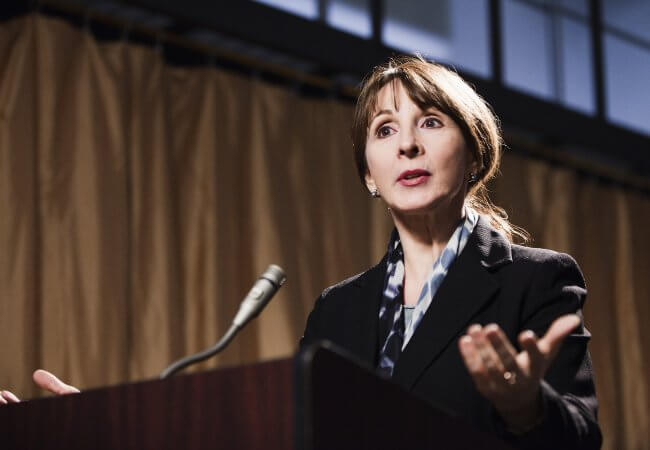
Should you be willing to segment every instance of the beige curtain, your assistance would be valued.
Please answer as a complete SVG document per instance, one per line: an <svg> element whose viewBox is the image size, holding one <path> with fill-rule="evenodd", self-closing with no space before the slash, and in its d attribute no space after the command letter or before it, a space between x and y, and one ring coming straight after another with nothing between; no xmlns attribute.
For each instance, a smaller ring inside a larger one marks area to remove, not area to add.
<svg viewBox="0 0 650 450"><path fill-rule="evenodd" d="M584 313L587 325L592 334L590 349L593 361L600 408L600 422L603 428L605 449L646 449L650 448L650 340L650 240L647 231L650 227L650 198L646 195L606 184L542 162L509 155L504 161L501 177L494 186L495 199L509 211L514 222L525 227L536 238L532 244L570 253L580 264L587 282L588 298Z"/></svg>
<svg viewBox="0 0 650 450"><path fill-rule="evenodd" d="M155 377L170 361L213 344L226 329L249 285L270 262L285 267L290 280L264 312L222 354L201 368L244 363L292 355L313 301L324 287L364 269L381 256L391 226L383 206L370 200L356 179L348 136L352 106L333 100L307 98L287 88L217 69L170 67L156 50L124 42L105 44L57 19L29 15L0 25L0 388L12 387L22 397L41 395L29 381L32 370L43 366L82 388ZM592 348L606 449L649 449L650 299L650 197L510 153L505 157L501 177L493 186L495 200L510 211L513 220L531 231L535 245L570 252L583 267L590 293L585 315L593 335Z"/></svg>

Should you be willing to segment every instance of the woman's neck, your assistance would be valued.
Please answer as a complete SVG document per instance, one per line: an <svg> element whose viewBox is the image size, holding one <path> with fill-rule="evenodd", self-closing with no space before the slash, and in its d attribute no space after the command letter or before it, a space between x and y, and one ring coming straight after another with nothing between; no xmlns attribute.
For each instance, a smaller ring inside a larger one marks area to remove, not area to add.
<svg viewBox="0 0 650 450"><path fill-rule="evenodd" d="M462 205L449 211L419 215L404 215L391 211L395 225L399 234L404 256L405 277L404 282L404 301L406 305L416 304L419 293L434 262L442 253L464 213Z"/></svg>

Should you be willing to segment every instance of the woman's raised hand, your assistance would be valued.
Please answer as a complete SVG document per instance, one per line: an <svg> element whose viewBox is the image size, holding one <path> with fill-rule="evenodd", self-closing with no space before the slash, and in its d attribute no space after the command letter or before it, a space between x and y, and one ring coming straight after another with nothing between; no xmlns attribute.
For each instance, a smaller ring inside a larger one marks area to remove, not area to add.
<svg viewBox="0 0 650 450"><path fill-rule="evenodd" d="M543 412L540 394L540 383L544 375L560 348L563 341L580 322L580 318L573 313L556 319L542 338L538 339L532 331L524 331L517 337L522 350L518 353L498 325L492 324L482 327L476 324L469 327L467 333L458 341L461 355L478 391L490 401L510 428L515 431L525 431L539 421Z"/></svg>
<svg viewBox="0 0 650 450"><path fill-rule="evenodd" d="M33 380L39 387L57 395L63 395L75 393L80 393L79 389L64 383L51 373L40 368L33 373ZM0 404L15 403L20 402L19 398L11 392L3 389L0 393Z"/></svg>

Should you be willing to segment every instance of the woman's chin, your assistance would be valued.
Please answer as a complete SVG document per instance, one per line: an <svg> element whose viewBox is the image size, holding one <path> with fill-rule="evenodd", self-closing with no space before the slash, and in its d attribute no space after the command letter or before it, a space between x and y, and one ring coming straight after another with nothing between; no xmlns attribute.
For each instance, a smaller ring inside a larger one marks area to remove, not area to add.
<svg viewBox="0 0 650 450"><path fill-rule="evenodd" d="M435 212L438 208L436 206L435 202L409 202L407 203L397 204L389 207L391 211L401 216L415 216L428 215Z"/></svg>
<svg viewBox="0 0 650 450"><path fill-rule="evenodd" d="M397 203L393 205L389 205L391 211L394 215L398 215L402 217L439 215L452 216L456 215L462 212L462 201L459 206L454 206L455 202L445 201L445 198L436 198L434 199L414 199L410 201L405 201Z"/></svg>

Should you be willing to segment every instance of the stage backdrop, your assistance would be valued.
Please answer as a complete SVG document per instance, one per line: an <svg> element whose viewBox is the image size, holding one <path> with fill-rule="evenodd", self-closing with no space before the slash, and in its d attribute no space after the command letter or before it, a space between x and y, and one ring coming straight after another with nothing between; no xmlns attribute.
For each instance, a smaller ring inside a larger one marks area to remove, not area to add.
<svg viewBox="0 0 650 450"><path fill-rule="evenodd" d="M39 366L50 369L72 384L86 388L154 377L174 359L210 346L226 330L244 294L258 274L271 262L283 266L289 275L287 284L259 318L236 339L224 354L202 368L287 357L293 353L314 300L324 287L365 269L382 256L391 226L381 202L371 200L356 178L349 140L351 104L333 99L309 98L289 88L211 68L180 68L167 65L163 55L151 48L125 42L99 43L88 33L57 19L29 15L0 25L0 388L13 388L22 398L43 395L31 386L30 373ZM494 199L534 236L533 244L571 253L583 268L590 292L584 315L594 338L591 343L606 449L649 449L650 361L650 198L562 168L520 156L511 150L504 158L501 178L493 185Z"/></svg>

